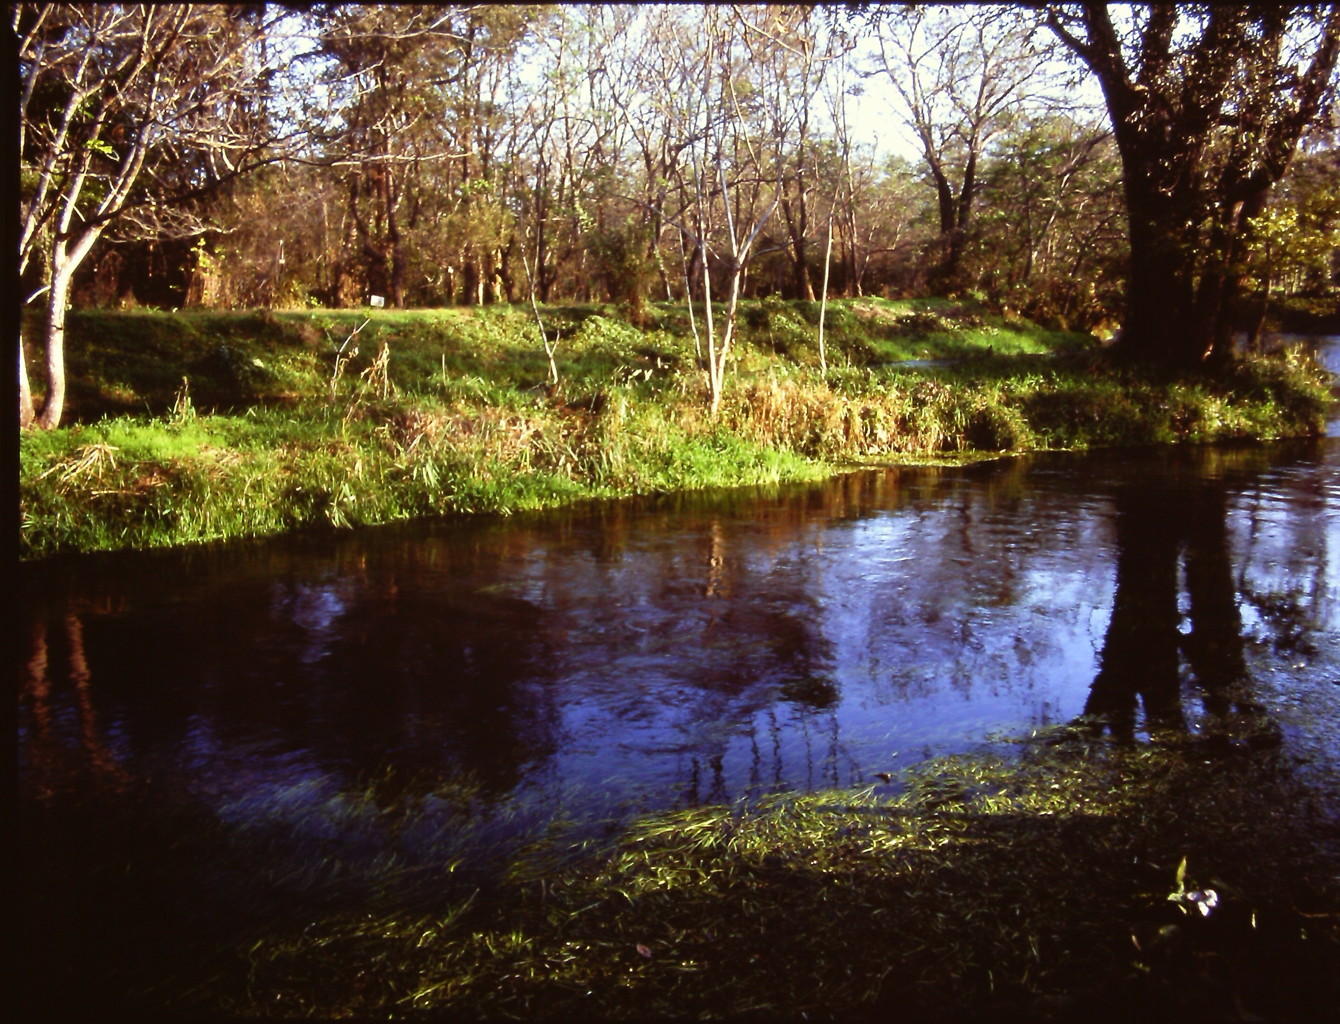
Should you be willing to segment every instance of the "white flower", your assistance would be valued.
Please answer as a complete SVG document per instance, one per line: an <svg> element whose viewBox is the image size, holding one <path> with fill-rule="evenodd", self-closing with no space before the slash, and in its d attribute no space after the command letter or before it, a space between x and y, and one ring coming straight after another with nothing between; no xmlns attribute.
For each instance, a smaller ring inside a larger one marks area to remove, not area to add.
<svg viewBox="0 0 1340 1024"><path fill-rule="evenodd" d="M1211 890L1197 891L1187 894L1187 900L1194 904L1202 916L1209 916L1219 903L1219 896L1215 890Z"/></svg>

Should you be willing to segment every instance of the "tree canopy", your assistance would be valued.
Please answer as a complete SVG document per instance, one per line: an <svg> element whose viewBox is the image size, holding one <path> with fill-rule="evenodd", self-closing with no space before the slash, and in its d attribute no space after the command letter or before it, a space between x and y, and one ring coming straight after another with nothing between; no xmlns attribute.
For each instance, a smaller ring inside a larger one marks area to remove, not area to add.
<svg viewBox="0 0 1340 1024"><path fill-rule="evenodd" d="M1336 61L1340 43L1340 6L1289 4L1142 4L1114 12L1103 3L1052 6L1047 13L1048 28L1092 71L1102 88L1121 162L1130 241L1123 346L1136 356L1190 364L1228 358L1235 324L1233 303L1241 291L1252 238L1273 186L1283 178L1303 134L1331 104L1336 88Z"/></svg>

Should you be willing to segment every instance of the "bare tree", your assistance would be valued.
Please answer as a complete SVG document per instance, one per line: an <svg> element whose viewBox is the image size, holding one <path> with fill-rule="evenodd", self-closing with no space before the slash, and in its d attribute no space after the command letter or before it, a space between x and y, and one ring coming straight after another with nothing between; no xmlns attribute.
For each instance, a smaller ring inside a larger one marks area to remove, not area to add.
<svg viewBox="0 0 1340 1024"><path fill-rule="evenodd" d="M266 102L271 75L264 45L275 24L263 9L212 5L145 5L19 4L10 12L19 42L21 139L20 272L44 280L26 299L30 303L44 297L45 401L39 416L34 406L23 348L19 352L20 424L53 428L60 423L65 401L64 328L72 277L97 241L114 225L183 235L200 229L187 204L276 157L275 145L288 129L267 117Z"/></svg>
<svg viewBox="0 0 1340 1024"><path fill-rule="evenodd" d="M686 85L700 89L693 107L688 151L692 173L690 195L692 205L687 217L700 271L707 349L709 406L715 416L722 400L727 362L735 337L737 313L744 276L762 231L781 199L781 182L777 172L781 138L767 137L746 114L740 88L741 67L750 55L741 47L743 27L722 8L706 7L702 29L704 43L686 77ZM708 261L715 248L726 294L725 322L718 333L711 297L711 268Z"/></svg>
<svg viewBox="0 0 1340 1024"><path fill-rule="evenodd" d="M626 130L631 155L630 178L622 187L621 196L642 211L647 258L653 263L666 299L671 300L675 289L661 244L668 231L682 245L685 236L677 232L678 218L688 209L686 151L696 139L690 128L689 106L695 96L683 74L686 69L681 59L686 31L682 9L662 5L637 8L614 6L609 26L613 43L599 70L609 96Z"/></svg>
<svg viewBox="0 0 1340 1024"><path fill-rule="evenodd" d="M840 53L834 34L824 32L824 21L812 7L795 5L741 8L738 4L734 8L749 59L752 83L762 101L759 112L766 133L774 137L779 166L775 169L782 184L779 203L786 234L785 248L791 260L791 291L794 297L813 301L815 297L809 263L810 224L814 192L817 186L814 149L816 142L815 108L828 67Z"/></svg>
<svg viewBox="0 0 1340 1024"><path fill-rule="evenodd" d="M940 254L931 282L938 290L953 291L961 287L960 266L974 217L974 205L980 186L980 164L991 143L1013 120L1046 70L1045 47L1033 38L1028 13L1007 5L957 6L907 5L894 9L876 6L871 13L881 58L876 72L885 73L901 100L901 115L917 140L936 191L940 230Z"/></svg>

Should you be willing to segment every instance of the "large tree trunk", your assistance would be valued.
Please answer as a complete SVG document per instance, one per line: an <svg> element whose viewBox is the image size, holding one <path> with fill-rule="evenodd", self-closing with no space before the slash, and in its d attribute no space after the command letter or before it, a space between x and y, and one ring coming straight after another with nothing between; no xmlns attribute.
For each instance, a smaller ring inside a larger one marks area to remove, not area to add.
<svg viewBox="0 0 1340 1024"><path fill-rule="evenodd" d="M1221 365L1233 359L1235 318L1244 280L1239 265L1250 220L1265 206L1265 190L1221 215L1227 219L1216 229L1207 247L1180 231L1188 216L1171 203L1162 203L1128 187L1131 250L1126 301L1127 314L1118 351L1137 360L1183 368Z"/></svg>
<svg viewBox="0 0 1340 1024"><path fill-rule="evenodd" d="M1232 358L1235 302L1243 287L1242 257L1251 221L1260 212L1270 187L1282 178L1304 130L1314 122L1332 88L1332 74L1340 53L1340 7L1329 5L1309 10L1302 5L1212 5L1199 30L1178 37L1180 14L1175 4L1150 4L1136 46L1128 52L1105 4L1084 4L1077 13L1050 4L1047 25L1099 78L1121 156L1131 244L1126 320L1120 350L1147 362L1186 367L1224 362ZM1318 32L1310 62L1283 47L1294 27L1314 18ZM1237 138L1226 148L1210 144L1211 130L1220 123L1237 125ZM1214 225L1206 237L1202 224Z"/></svg>
<svg viewBox="0 0 1340 1024"><path fill-rule="evenodd" d="M1189 333L1186 312L1192 304L1194 293L1191 266L1194 256L1187 251L1186 239L1168 230L1168 219L1132 208L1130 219L1130 258L1126 294L1126 314L1116 352L1130 360L1150 363L1163 362L1187 365L1197 361L1196 343Z"/></svg>

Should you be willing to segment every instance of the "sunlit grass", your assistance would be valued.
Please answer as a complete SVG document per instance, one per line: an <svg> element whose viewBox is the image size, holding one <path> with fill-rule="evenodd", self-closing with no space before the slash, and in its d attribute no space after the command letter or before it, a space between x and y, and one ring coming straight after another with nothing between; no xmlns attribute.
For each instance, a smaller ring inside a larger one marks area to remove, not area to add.
<svg viewBox="0 0 1340 1024"><path fill-rule="evenodd" d="M60 551L164 546L267 535L299 527L342 527L458 513L511 513L587 498L816 479L850 465L1039 450L1287 436L1318 432L1328 398L1318 370L1296 359L1260 359L1219 378L1157 380L1109 366L1092 342L943 300L844 300L830 305L828 372L817 365L817 305L767 299L742 306L740 336L718 419L707 415L705 385L683 307L653 304L647 329L633 328L608 306L560 307L545 312L558 339L559 386L553 389L532 317L522 308L281 313L71 313L70 361L74 425L46 433L24 432L20 444L23 555L34 558Z"/></svg>

